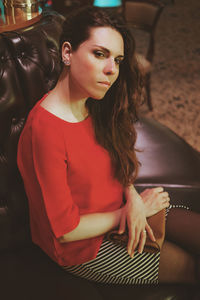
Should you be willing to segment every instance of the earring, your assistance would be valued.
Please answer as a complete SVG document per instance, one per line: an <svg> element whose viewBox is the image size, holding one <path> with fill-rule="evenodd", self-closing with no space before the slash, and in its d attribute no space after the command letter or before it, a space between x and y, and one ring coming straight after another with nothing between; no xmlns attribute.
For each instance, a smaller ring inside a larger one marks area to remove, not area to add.
<svg viewBox="0 0 200 300"><path fill-rule="evenodd" d="M68 66L70 65L70 61L68 59L64 59L62 60L65 65Z"/></svg>

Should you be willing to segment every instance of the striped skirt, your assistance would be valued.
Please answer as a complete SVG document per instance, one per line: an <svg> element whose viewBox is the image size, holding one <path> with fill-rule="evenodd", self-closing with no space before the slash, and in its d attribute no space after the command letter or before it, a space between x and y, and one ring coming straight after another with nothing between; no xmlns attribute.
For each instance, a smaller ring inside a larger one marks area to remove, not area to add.
<svg viewBox="0 0 200 300"><path fill-rule="evenodd" d="M62 268L68 272L83 278L93 281L102 283L117 284L158 284L158 271L159 267L160 253L148 253L144 252L141 254L136 251L132 259L128 254L126 248L104 239L98 253L96 258L88 262L79 265L71 266L63 266ZM171 205L167 210L166 217L170 209L175 207L188 209L189 208L181 205Z"/></svg>
<svg viewBox="0 0 200 300"><path fill-rule="evenodd" d="M128 255L127 250L119 245L115 244L110 241L104 239L101 246L96 258L88 262L79 265L68 267L69 266L62 267L67 271L73 274L86 279L94 281L103 283L122 284L147 284L158 283L158 271L159 265L160 253L156 253L152 254L143 252L144 253L140 254L136 251L133 258Z"/></svg>

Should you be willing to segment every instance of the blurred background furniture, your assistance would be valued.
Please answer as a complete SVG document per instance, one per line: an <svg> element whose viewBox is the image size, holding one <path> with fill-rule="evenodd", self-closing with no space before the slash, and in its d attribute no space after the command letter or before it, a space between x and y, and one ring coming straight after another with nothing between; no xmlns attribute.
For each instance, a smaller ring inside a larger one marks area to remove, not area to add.
<svg viewBox="0 0 200 300"><path fill-rule="evenodd" d="M60 15L52 11L43 12L42 18L33 25L13 31L4 32L0 34L0 277L1 289L0 294L3 300L42 300L46 299L53 300L73 299L78 300L118 299L167 300L171 299L182 300L199 300L200 291L198 286L181 284L161 284L157 286L116 286L93 283L73 276L63 271L36 246L32 244L30 236L28 204L23 185L16 163L17 142L28 113L33 106L44 94L54 87L60 71L60 60L58 50L59 38L64 18ZM163 185L170 193L173 203L190 205L193 210L200 211L200 154L194 150L185 142L166 127L150 119L143 118L136 125L138 135L137 146L142 152L138 153L141 167L136 186L138 190L153 186Z"/></svg>
<svg viewBox="0 0 200 300"><path fill-rule="evenodd" d="M150 110L154 109L153 108L151 96L151 74L153 61L155 53L156 35L156 29L161 14L164 6L159 0L134 0L130 1L123 1L123 14L125 19L128 26L131 30L136 40L137 56L138 62L141 69L145 77L145 87L147 103ZM147 41L146 45L146 49L145 53L139 53L137 45L137 35L142 33L143 37L145 32L147 33L146 40Z"/></svg>
<svg viewBox="0 0 200 300"><path fill-rule="evenodd" d="M122 0L94 0L93 3L94 6L101 7L118 7L122 5Z"/></svg>
<svg viewBox="0 0 200 300"><path fill-rule="evenodd" d="M41 17L42 9L45 4L45 0L0 0L0 32L22 28L30 25L38 21Z"/></svg>
<svg viewBox="0 0 200 300"><path fill-rule="evenodd" d="M113 15L118 14L122 14L123 7L122 2L122 0L94 0L93 2L93 6L100 7L104 8L105 9L110 11L110 13L115 14Z"/></svg>
<svg viewBox="0 0 200 300"><path fill-rule="evenodd" d="M52 9L58 12L63 15L66 15L71 12L71 11L76 9L82 6L88 5L92 5L93 4L93 0L62 0L56 1L58 0L53 0L52 3Z"/></svg>

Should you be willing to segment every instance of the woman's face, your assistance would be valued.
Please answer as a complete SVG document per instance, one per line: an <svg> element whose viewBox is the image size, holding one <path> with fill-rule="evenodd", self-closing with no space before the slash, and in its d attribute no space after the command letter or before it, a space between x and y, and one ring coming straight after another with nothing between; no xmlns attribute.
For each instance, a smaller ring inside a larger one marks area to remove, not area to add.
<svg viewBox="0 0 200 300"><path fill-rule="evenodd" d="M120 33L113 29L109 27L98 27L90 29L90 35L89 39L85 41L80 45L76 51L71 51L70 55L69 80L70 86L76 93L78 96L86 98L91 97L97 99L103 98L105 94L111 86L116 80L119 74L119 63L123 60L124 52L124 44L123 39Z"/></svg>

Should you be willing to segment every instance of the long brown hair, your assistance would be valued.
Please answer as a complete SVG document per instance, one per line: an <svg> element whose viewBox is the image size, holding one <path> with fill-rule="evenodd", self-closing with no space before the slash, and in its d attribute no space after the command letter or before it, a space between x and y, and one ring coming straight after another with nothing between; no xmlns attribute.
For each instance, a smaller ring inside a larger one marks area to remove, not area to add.
<svg viewBox="0 0 200 300"><path fill-rule="evenodd" d="M81 43L89 38L89 32L91 28L98 27L110 27L118 31L122 36L124 43L124 58L120 66L118 78L100 102L91 98L87 99L86 103L89 113L92 118L94 128L97 142L105 148L109 153L114 170L114 176L121 182L123 186L127 186L134 182L138 172L138 162L135 149L136 136L136 132L134 128L134 123L137 119L137 108L141 98L142 80L134 54L135 50L135 44L131 34L120 17L113 16L110 12L105 9L93 7L87 7L79 11L68 17L63 27L63 33L60 42L60 49L65 41L70 42L73 50L75 51Z"/></svg>

